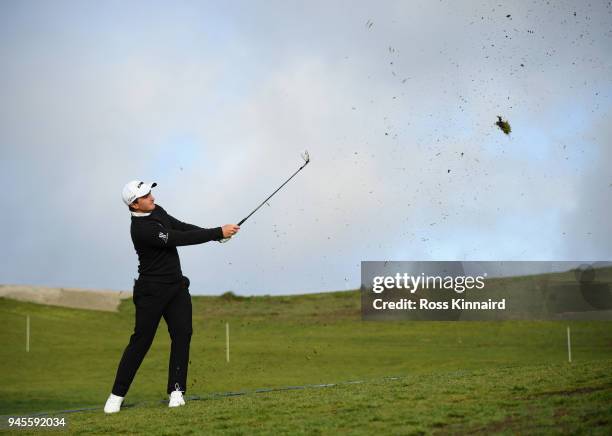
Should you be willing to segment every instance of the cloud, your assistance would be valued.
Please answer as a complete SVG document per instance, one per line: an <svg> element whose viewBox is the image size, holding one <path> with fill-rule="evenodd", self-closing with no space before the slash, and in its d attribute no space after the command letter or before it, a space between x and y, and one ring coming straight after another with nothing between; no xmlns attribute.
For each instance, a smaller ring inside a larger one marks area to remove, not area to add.
<svg viewBox="0 0 612 436"><path fill-rule="evenodd" d="M576 194L568 197L568 202L573 206L571 212L564 217L563 233L560 237L564 242L564 258L569 259L582 259L598 261L605 261L612 258L612 203L612 174L608 165L612 160L612 130L608 121L612 113L609 112L595 119L592 124L585 126L584 134L590 137L590 145L593 149L593 160L590 165L584 166Z"/></svg>
<svg viewBox="0 0 612 436"><path fill-rule="evenodd" d="M157 4L147 9L117 4L98 6L93 20L84 8L32 6L7 10L0 51L11 62L0 74L0 183L13 188L4 192L2 226L11 229L4 241L11 258L0 267L1 282L128 289L138 263L129 238L129 216L118 195L123 184L135 177L158 182L156 201L181 220L210 227L242 219L297 168L303 148L310 150L313 163L246 223L240 235L230 243L180 249L184 268L196 292L287 293L358 287L361 260L536 260L571 260L609 256L608 202L598 200L610 195L608 172L610 132L603 121L609 116L609 37L605 32L609 8L514 4L508 12L481 1L471 5L392 2L383 6L361 3L263 4L213 8L188 1L176 9ZM508 138L494 126L497 114L509 119L514 132Z"/></svg>

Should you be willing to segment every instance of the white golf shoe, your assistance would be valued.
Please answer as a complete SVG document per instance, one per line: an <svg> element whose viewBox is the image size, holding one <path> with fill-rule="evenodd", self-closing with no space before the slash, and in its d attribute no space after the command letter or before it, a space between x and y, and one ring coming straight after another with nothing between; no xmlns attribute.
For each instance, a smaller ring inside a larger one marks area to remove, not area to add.
<svg viewBox="0 0 612 436"><path fill-rule="evenodd" d="M183 397L182 393L180 390L176 390L172 392L171 393L169 399L169 407L176 407L185 405L185 401Z"/></svg>
<svg viewBox="0 0 612 436"><path fill-rule="evenodd" d="M107 400L104 408L104 412L108 414L113 413L119 412L120 410L121 405L123 401L124 397L118 396L115 395L111 393Z"/></svg>

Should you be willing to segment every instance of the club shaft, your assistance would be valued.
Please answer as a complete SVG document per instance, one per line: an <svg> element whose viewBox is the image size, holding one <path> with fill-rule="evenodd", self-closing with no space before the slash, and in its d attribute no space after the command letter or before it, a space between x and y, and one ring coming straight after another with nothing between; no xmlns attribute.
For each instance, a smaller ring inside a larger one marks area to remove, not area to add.
<svg viewBox="0 0 612 436"><path fill-rule="evenodd" d="M247 216L241 220L238 224L239 226L241 225L260 208L282 188L310 162L307 162L303 165L296 171L278 188L269 196Z"/></svg>

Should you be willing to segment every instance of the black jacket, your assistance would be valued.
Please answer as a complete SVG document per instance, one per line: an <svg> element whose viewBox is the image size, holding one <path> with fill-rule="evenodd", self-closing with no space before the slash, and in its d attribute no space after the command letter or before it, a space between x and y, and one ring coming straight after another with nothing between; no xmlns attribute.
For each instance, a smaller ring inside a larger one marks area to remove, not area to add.
<svg viewBox="0 0 612 436"><path fill-rule="evenodd" d="M131 237L139 259L138 271L141 279L168 283L182 280L182 274L178 252L176 247L199 244L223 238L221 227L208 229L181 222L168 214L161 206L157 205L150 215L142 217L131 216Z"/></svg>

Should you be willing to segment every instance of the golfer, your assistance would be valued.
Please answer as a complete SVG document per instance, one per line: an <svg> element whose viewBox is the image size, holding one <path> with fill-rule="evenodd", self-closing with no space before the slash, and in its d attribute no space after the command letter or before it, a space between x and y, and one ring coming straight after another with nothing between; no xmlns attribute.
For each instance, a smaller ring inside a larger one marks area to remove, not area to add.
<svg viewBox="0 0 612 436"><path fill-rule="evenodd" d="M160 206L155 204L155 199L150 191L157 183L148 184L141 181L131 181L123 187L122 198L131 211L131 236L139 261L139 278L134 282L133 297L135 308L135 324L134 331L119 363L112 391L104 407L106 413L118 412L138 369L151 345L161 318L165 319L171 339L171 347L169 363L167 391L169 395L169 407L177 407L185 404L183 397L186 387L190 343L192 332L192 309L189 291L189 279L182 274L178 252L176 247L203 243L233 236L239 231L240 226L231 224L209 229L182 222L172 217Z"/></svg>

